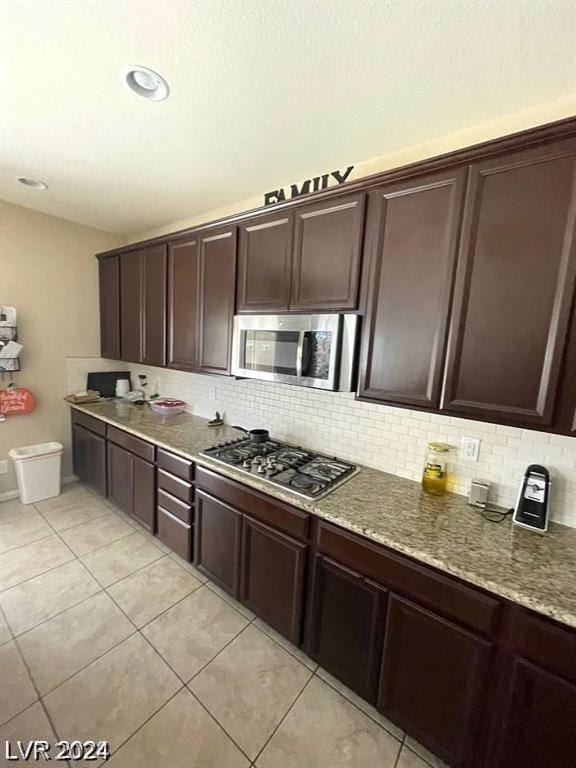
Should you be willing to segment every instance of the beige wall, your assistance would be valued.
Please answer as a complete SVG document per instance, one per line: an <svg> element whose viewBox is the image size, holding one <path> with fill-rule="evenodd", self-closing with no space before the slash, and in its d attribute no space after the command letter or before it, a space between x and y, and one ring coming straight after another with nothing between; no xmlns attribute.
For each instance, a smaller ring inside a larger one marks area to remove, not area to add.
<svg viewBox="0 0 576 768"><path fill-rule="evenodd" d="M32 388L37 400L36 410L28 415L10 417L0 425L0 458L5 459L9 448L52 440L63 442L66 448L63 476L71 475L69 413L62 399L65 393L65 356L99 356L98 288L96 252L117 246L119 237L0 201L0 304L14 305L18 312L19 340L24 346L21 372L14 374L15 383ZM10 461L8 475L0 475L0 494L16 486Z"/></svg>
<svg viewBox="0 0 576 768"><path fill-rule="evenodd" d="M457 132L439 137L431 137L429 141L406 147L398 151L370 159L350 158L349 163L355 166L348 180L354 180L477 144L483 142L573 116L576 114L576 93L571 95L543 103L532 108L509 114L487 122L470 126ZM262 190L262 195L237 202L233 204L125 238L124 242L129 243L156 236L166 234L262 206L264 192L270 190ZM278 179L277 189L307 179L334 169L313 167L303 178ZM425 114L420 119L425 120Z"/></svg>

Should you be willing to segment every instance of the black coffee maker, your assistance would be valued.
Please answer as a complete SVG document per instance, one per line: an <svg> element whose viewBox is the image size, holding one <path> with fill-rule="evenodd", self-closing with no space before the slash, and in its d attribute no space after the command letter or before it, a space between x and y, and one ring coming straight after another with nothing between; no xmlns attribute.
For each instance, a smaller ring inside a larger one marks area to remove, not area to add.
<svg viewBox="0 0 576 768"><path fill-rule="evenodd" d="M550 489L550 473L544 466L534 464L528 466L521 484L519 493L513 516L513 523L517 525L541 532L546 532L548 525L548 516Z"/></svg>

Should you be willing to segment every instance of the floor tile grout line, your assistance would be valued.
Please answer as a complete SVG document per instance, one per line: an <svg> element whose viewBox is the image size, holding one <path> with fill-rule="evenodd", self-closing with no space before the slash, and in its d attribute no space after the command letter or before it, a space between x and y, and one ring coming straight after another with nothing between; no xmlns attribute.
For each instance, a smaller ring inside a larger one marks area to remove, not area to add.
<svg viewBox="0 0 576 768"><path fill-rule="evenodd" d="M232 735L228 732L224 726L207 707L197 695L190 689L189 684L185 686L195 700L222 731L232 742L246 759L247 759L250 765L252 765L252 760L241 746L237 742Z"/></svg>
<svg viewBox="0 0 576 768"><path fill-rule="evenodd" d="M106 508L106 511L102 514L72 525L68 526L64 528L56 528L52 525L53 530L58 533L63 533L74 530L83 526L88 525L101 520L106 517L113 515L115 515L124 522L120 516L115 513L108 508ZM50 524L49 520L43 516L47 523Z"/></svg>
<svg viewBox="0 0 576 768"><path fill-rule="evenodd" d="M194 588L176 601L165 608L153 617L138 627L139 631L140 631L147 627L163 615L178 605L182 602L187 598L199 591L204 585L200 584L199 586ZM117 586L120 582L114 582L116 583L110 586ZM160 562L158 561L154 561L151 565ZM106 593L109 588L106 588Z"/></svg>
<svg viewBox="0 0 576 768"><path fill-rule="evenodd" d="M72 557L69 559L43 571L20 581L9 586L8 587L0 588L0 600L2 594L15 587L19 586L32 580L39 577L51 572L64 565L68 564L74 560L80 560L72 552Z"/></svg>
<svg viewBox="0 0 576 768"><path fill-rule="evenodd" d="M25 667L30 680L37 696L37 700L41 705L53 731L58 740L60 738L58 732L47 708L42 701L42 697L26 660L18 642L17 639L14 639L15 646L22 662Z"/></svg>
<svg viewBox="0 0 576 768"><path fill-rule="evenodd" d="M46 624L70 610L77 607L93 597L97 595L102 594L105 590L98 584L100 588L95 592L70 605L45 619L17 634L13 634L13 639L20 638L29 633Z"/></svg>
<svg viewBox="0 0 576 768"><path fill-rule="evenodd" d="M185 684L189 686L204 669L210 664L222 653L236 640L239 638L242 633L250 627L252 623L246 619L248 622L244 627L212 656L209 661L203 664L189 679Z"/></svg>
<svg viewBox="0 0 576 768"><path fill-rule="evenodd" d="M135 570L131 573L118 579L110 584L104 585L92 571L88 565L80 558L78 558L89 572L94 579L101 585L103 589L107 589L117 584L127 578L143 570L149 566L168 556L161 552L161 550L158 550L160 554L158 557ZM117 542L112 542L113 545Z"/></svg>
<svg viewBox="0 0 576 768"><path fill-rule="evenodd" d="M125 738L117 747L110 751L110 755L106 762L119 752L120 749L126 744L151 720L181 692L186 689L186 685L182 684L166 701L151 714L137 727L135 731Z"/></svg>
<svg viewBox="0 0 576 768"><path fill-rule="evenodd" d="M133 629L129 635L127 635L117 642L112 645L104 651L76 670L71 674L49 690L42 694L41 694L40 698L44 699L50 695L60 687L85 670L94 663L115 649L124 642L133 637L138 633L138 629Z"/></svg>
<svg viewBox="0 0 576 768"><path fill-rule="evenodd" d="M292 703L288 708L266 741L253 760L254 765L262 754L272 739L300 698L316 674L313 673L308 669L310 676Z"/></svg>
<svg viewBox="0 0 576 768"><path fill-rule="evenodd" d="M22 548L31 544L37 543L54 535L51 529L51 531L37 538L32 539L24 543L13 546L0 552L0 556L10 553Z"/></svg>
<svg viewBox="0 0 576 768"><path fill-rule="evenodd" d="M319 666L317 662L312 659L303 651L294 645L294 648L308 659L315 665L313 669L300 658L290 649L285 646L281 642L261 628L256 622L260 618L256 616L252 621L255 627L265 635L283 650L290 654L294 659L298 661L311 672L315 673ZM272 627L269 628L274 631Z"/></svg>
<svg viewBox="0 0 576 768"><path fill-rule="evenodd" d="M136 529L131 531L113 540L106 543L95 548L79 554L75 553L78 559L85 557L99 551L104 548L123 540L137 533ZM67 542L61 537L65 544Z"/></svg>
<svg viewBox="0 0 576 768"><path fill-rule="evenodd" d="M377 725L388 734L397 740L403 746L405 736L405 732L401 729L403 734L401 739L395 734L390 731L370 714L365 711L330 682L322 677L317 671L321 668L319 664L314 674L319 680L327 685L351 704L359 711Z"/></svg>

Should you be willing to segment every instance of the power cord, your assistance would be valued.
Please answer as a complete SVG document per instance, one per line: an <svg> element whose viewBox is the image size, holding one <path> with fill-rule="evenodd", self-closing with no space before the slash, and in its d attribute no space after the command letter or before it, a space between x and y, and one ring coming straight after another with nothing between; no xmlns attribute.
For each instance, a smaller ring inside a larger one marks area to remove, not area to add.
<svg viewBox="0 0 576 768"><path fill-rule="evenodd" d="M491 508L484 504L481 508L481 514L484 519L490 522L496 523L500 523L515 511L513 508L504 511L500 509Z"/></svg>

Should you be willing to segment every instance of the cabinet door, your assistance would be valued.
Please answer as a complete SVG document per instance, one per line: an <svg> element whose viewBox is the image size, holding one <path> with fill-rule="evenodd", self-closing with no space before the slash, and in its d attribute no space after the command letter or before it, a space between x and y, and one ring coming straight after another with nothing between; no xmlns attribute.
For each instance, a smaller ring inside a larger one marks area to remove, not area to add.
<svg viewBox="0 0 576 768"><path fill-rule="evenodd" d="M130 453L122 448L114 444L109 442L107 447L108 455L108 497L122 510L128 514L132 513L132 492L133 486L132 475L133 467Z"/></svg>
<svg viewBox="0 0 576 768"><path fill-rule="evenodd" d="M503 742L498 764L499 768L544 768L563 768L576 765L576 686L524 660L516 659L513 670L509 708L503 724Z"/></svg>
<svg viewBox="0 0 576 768"><path fill-rule="evenodd" d="M88 477L87 481L92 488L97 492L105 496L107 488L106 455L106 442L103 437L87 432L88 438Z"/></svg>
<svg viewBox="0 0 576 768"><path fill-rule="evenodd" d="M100 311L100 349L102 358L120 359L120 268L118 255L99 260L99 289Z"/></svg>
<svg viewBox="0 0 576 768"><path fill-rule="evenodd" d="M198 332L198 274L199 266L198 253L199 247L197 237L192 239L170 245L168 253L168 367L184 370L195 370L198 362L197 338Z"/></svg>
<svg viewBox="0 0 576 768"><path fill-rule="evenodd" d="M382 637L386 591L350 570L321 555L316 555L315 561L307 647L308 653L323 667L363 698L373 704L375 700L382 647Z"/></svg>
<svg viewBox="0 0 576 768"><path fill-rule="evenodd" d="M371 193L369 199L366 234L364 291L367 299L366 318L363 328L359 396L396 403L435 408L439 405L443 371L447 327L467 170L460 168L449 171L389 184Z"/></svg>
<svg viewBox="0 0 576 768"><path fill-rule="evenodd" d="M551 425L573 291L576 266L575 220L576 208L576 140L571 140L495 158L472 165L465 208L453 313L450 330L446 384L442 407L456 413L513 423Z"/></svg>
<svg viewBox="0 0 576 768"><path fill-rule="evenodd" d="M142 301L143 313L142 326L143 332L142 345L143 349L142 354L143 362L150 365L164 366L166 362L166 278L166 246L163 245L141 251L142 265Z"/></svg>
<svg viewBox="0 0 576 768"><path fill-rule="evenodd" d="M89 482L89 461L88 457L89 447L89 432L81 426L76 424L72 424L72 438L73 468L74 474L78 477L81 482Z"/></svg>
<svg viewBox="0 0 576 768"><path fill-rule="evenodd" d="M293 268L291 309L310 310L352 310L357 308L361 253L364 218L364 193L337 198L333 201L306 205L295 210L295 227L293 253Z"/></svg>
<svg viewBox="0 0 576 768"><path fill-rule="evenodd" d="M231 594L237 597L239 590L241 530L241 515L238 511L201 491L196 491L196 513L195 562L197 568Z"/></svg>
<svg viewBox="0 0 576 768"><path fill-rule="evenodd" d="M142 285L141 254L138 250L120 255L120 299L121 341L120 348L122 360L133 362L142 362Z"/></svg>
<svg viewBox="0 0 576 768"><path fill-rule="evenodd" d="M201 236L199 256L200 260L199 275L200 279L199 338L199 370L210 373L229 374L235 297L236 253L236 229L231 229Z"/></svg>
<svg viewBox="0 0 576 768"><path fill-rule="evenodd" d="M491 643L455 625L392 594L389 600L378 703L379 710L454 768L465 764L478 746L481 726L485 719L485 701L492 648Z"/></svg>
<svg viewBox="0 0 576 768"><path fill-rule="evenodd" d="M240 599L268 624L298 646L301 638L302 615L304 600L304 584L306 560L306 545L244 516L242 538L242 579Z"/></svg>
<svg viewBox="0 0 576 768"><path fill-rule="evenodd" d="M292 242L293 216L290 212L282 215L268 216L244 223L239 228L239 253L237 299L237 312L265 312L280 311L288 309L290 297Z"/></svg>
<svg viewBox="0 0 576 768"><path fill-rule="evenodd" d="M571 323L562 371L556 423L557 430L567 435L576 436L576 295L572 309Z"/></svg>
<svg viewBox="0 0 576 768"><path fill-rule="evenodd" d="M132 466L132 503L131 514L145 527L154 533L155 527L155 469L153 465L135 456L131 456Z"/></svg>

